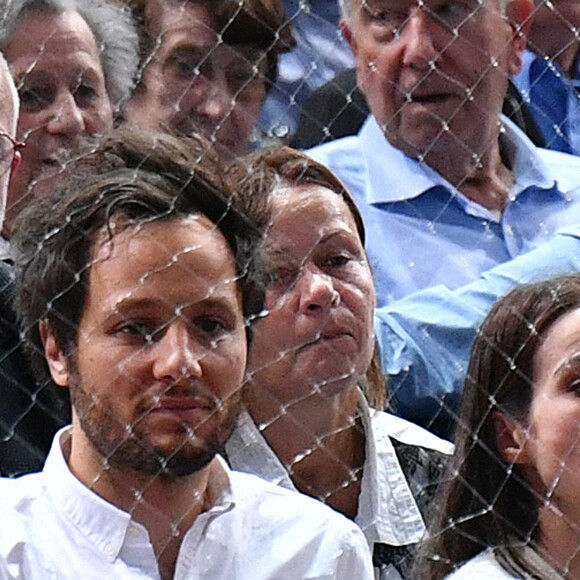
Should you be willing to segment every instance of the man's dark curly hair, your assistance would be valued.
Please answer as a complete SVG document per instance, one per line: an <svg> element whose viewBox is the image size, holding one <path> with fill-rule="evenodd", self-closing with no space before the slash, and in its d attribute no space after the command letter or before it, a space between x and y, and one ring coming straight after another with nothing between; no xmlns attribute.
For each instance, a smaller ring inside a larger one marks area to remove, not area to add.
<svg viewBox="0 0 580 580"><path fill-rule="evenodd" d="M201 138L183 140L164 134L124 127L116 130L96 144L86 145L75 158L68 162L57 187L50 193L31 201L16 225L16 234L12 239L17 253L16 308L33 357L35 369L44 379L48 372L39 331L39 321L47 320L54 332L59 345L67 357L73 353L77 342L77 330L86 302L93 247L98 236L105 232L111 237L128 227L155 221L167 221L200 214L207 216L223 234L234 254L249 340L249 321L261 311L263 306L263 289L255 259L259 236L255 227L236 206L236 202L223 181L219 159L209 144Z"/></svg>

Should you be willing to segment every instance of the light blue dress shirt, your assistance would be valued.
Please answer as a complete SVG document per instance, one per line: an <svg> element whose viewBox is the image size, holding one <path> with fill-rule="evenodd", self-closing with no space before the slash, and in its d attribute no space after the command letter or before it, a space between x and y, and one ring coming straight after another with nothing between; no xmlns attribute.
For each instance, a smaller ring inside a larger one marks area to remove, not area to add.
<svg viewBox="0 0 580 580"><path fill-rule="evenodd" d="M526 51L524 55L524 63L521 71L512 79L520 91L524 100L528 105L545 139L548 148L578 155L580 154L580 63L578 61L575 79L566 78L559 64L553 60L541 57L530 51Z"/></svg>
<svg viewBox="0 0 580 580"><path fill-rule="evenodd" d="M396 395L399 414L426 427L436 418L456 410L463 385L473 342L478 328L494 302L519 284L543 280L558 275L580 271L580 225L563 229L549 241L534 250L487 271L477 281L453 291L441 286L424 290L376 311L375 328L380 348L382 366L389 379L389 390Z"/></svg>
<svg viewBox="0 0 580 580"><path fill-rule="evenodd" d="M501 136L504 154L512 168L515 182L503 215L499 216L467 198L429 166L405 155L386 140L375 119L371 115L357 136L343 138L310 150L309 154L332 169L352 193L363 217L367 235L366 247L374 275L379 306L383 306L423 289L440 285L454 289L471 282L490 269L542 245L562 226L580 223L580 158L558 152L537 148L509 119L503 118L505 130Z"/></svg>

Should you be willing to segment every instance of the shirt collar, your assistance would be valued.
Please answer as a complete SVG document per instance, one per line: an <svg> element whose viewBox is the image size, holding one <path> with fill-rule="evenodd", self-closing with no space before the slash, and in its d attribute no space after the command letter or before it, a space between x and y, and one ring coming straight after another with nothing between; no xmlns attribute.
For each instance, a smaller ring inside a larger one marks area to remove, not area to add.
<svg viewBox="0 0 580 580"><path fill-rule="evenodd" d="M401 467L386 426L389 420L388 414L369 407L365 397L361 394L359 405L366 440L365 461L358 512L355 521L363 531L370 544L377 542L391 545L402 546L419 542L425 531L424 522Z"/></svg>
<svg viewBox="0 0 580 580"><path fill-rule="evenodd" d="M0 260L14 260L14 252L11 246L9 241L4 237L0 234Z"/></svg>
<svg viewBox="0 0 580 580"><path fill-rule="evenodd" d="M360 393L359 405L365 437L365 459L358 512L354 522L362 529L370 545L376 542L392 545L405 545L418 542L424 533L425 529L423 520L400 465L390 438L386 430L379 428L380 420L389 417L386 413L370 409L364 395ZM226 445L226 454L233 469L255 474L266 480L291 490L297 491L287 470L270 447L247 411L243 409L239 416L237 426Z"/></svg>
<svg viewBox="0 0 580 580"><path fill-rule="evenodd" d="M55 506L64 516L70 520L83 536L101 552L105 558L112 562L118 555L122 547L131 519L130 515L111 504L92 491L72 474L65 458L70 452L71 427L65 427L59 431L55 437L43 470L51 497Z"/></svg>
<svg viewBox="0 0 580 580"><path fill-rule="evenodd" d="M129 551L132 547L149 541L149 536L144 526L132 520L130 515L102 498L81 482L70 470L67 460L70 450L72 428L68 426L60 430L55 437L43 470L47 483L47 487L55 506L104 557L111 562ZM235 504L229 467L221 457L217 456L212 467L208 500L210 507L204 514L212 518L233 508Z"/></svg>
<svg viewBox="0 0 580 580"><path fill-rule="evenodd" d="M247 410L243 408L238 416L236 428L226 443L225 450L232 469L255 474L268 481L292 491L297 491L287 470L267 442Z"/></svg>
<svg viewBox="0 0 580 580"><path fill-rule="evenodd" d="M410 200L419 196L435 186L442 186L453 193L463 197L448 181L426 164L408 156L388 142L375 119L371 114L359 134L360 147L365 160L368 178L366 198L370 204ZM536 147L522 131L506 117L502 116L502 132L500 137L505 155L512 168L515 181L510 197L515 197L524 189L532 185L542 188L549 188L554 186L554 178L539 154Z"/></svg>

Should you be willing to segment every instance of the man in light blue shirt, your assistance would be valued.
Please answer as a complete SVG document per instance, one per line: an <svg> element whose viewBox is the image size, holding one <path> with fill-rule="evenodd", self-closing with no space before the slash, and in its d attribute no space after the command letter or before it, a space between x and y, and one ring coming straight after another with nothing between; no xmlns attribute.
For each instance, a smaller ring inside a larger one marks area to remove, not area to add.
<svg viewBox="0 0 580 580"><path fill-rule="evenodd" d="M497 266L486 272L474 282L455 290L439 286L423 290L377 310L375 320L375 329L380 348L382 366L388 378L388 391L395 398L398 414L430 429L441 436L450 437L450 429L462 390L472 345L481 322L495 301L519 284L539 281L558 275L580 270L580 225L561 229L552 239L536 249Z"/></svg>
<svg viewBox="0 0 580 580"><path fill-rule="evenodd" d="M563 225L580 223L580 159L536 148L516 126L500 115L509 76L520 70L525 43L525 24L532 10L531 0L464 2L447 11L447 5L431 0L418 5L416 0L344 0L342 28L356 58L359 85L367 97L372 114L357 136L332 142L311 150L311 155L328 166L340 177L353 194L362 213L368 233L367 248L377 283L379 307L420 290L441 284L451 290L473 281L490 269L543 244Z"/></svg>

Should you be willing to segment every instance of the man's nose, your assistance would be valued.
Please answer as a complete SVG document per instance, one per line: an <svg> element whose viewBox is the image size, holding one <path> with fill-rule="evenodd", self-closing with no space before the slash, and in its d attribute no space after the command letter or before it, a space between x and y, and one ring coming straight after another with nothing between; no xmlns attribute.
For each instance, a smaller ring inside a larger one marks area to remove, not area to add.
<svg viewBox="0 0 580 580"><path fill-rule="evenodd" d="M202 85L199 88L195 105L195 111L203 120L211 122L215 126L219 124L231 111L235 96L231 94L230 88L225 77L224 71L217 71L209 78L201 78L197 81Z"/></svg>
<svg viewBox="0 0 580 580"><path fill-rule="evenodd" d="M421 7L414 7L410 12L407 20L402 28L399 32L399 40L402 44L403 52L403 65L421 70L428 70L436 60L439 55L439 51L437 50L435 36L438 32L438 23L434 21L433 17L429 15L426 9Z"/></svg>
<svg viewBox="0 0 580 580"><path fill-rule="evenodd" d="M184 379L201 376L202 372L201 360L206 353L204 348L195 339L187 325L184 321L179 320L171 323L156 344L153 352L155 357L153 365L153 371L155 378L173 385Z"/></svg>
<svg viewBox="0 0 580 580"><path fill-rule="evenodd" d="M55 100L51 108L50 115L47 125L47 129L51 134L67 136L77 136L85 132L85 123L82 109L80 108L75 100L74 95L69 92L62 92Z"/></svg>

